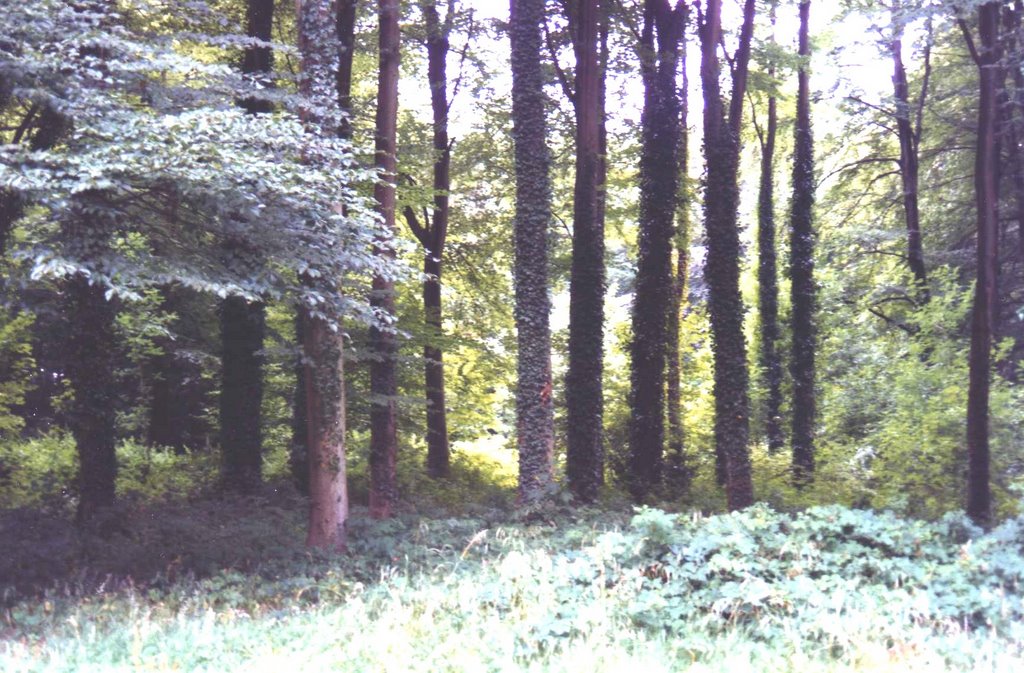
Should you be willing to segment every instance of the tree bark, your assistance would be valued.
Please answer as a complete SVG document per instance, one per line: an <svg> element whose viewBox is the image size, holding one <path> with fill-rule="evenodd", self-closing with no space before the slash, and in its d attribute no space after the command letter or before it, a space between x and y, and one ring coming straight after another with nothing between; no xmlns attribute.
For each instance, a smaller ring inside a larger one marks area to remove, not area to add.
<svg viewBox="0 0 1024 673"><path fill-rule="evenodd" d="M580 501L591 502L595 500L603 483L603 339L605 275L604 262L604 224L601 207L602 171L601 135L604 118L601 93L603 75L598 57L601 4L598 0L580 0L572 11L567 12L573 36L576 61L574 103L576 127L576 173L575 177L568 350L568 368L565 381L567 424L567 474L570 490Z"/></svg>
<svg viewBox="0 0 1024 673"><path fill-rule="evenodd" d="M637 275L632 317L631 382L629 437L631 468L630 490L634 500L641 501L661 485L664 444L665 376L670 298L673 288L671 257L674 217L677 204L679 109L676 87L678 49L683 27L683 2L672 6L668 0L646 0L644 7L644 23L640 45L645 94L642 118L642 142L640 164L640 202Z"/></svg>
<svg viewBox="0 0 1024 673"><path fill-rule="evenodd" d="M893 81L896 106L895 115L900 152L899 164L907 239L907 254L908 264L914 276L919 296L924 302L928 299L927 276L923 250L918 202L919 164L919 129L915 129L912 116L907 75L902 56L903 19L900 15L901 3L897 0L893 4L892 15L894 37L889 46L894 68ZM927 90L923 87L918 105L923 106ZM926 59L925 69L930 68L930 62ZM925 88L929 80L927 72L925 78Z"/></svg>
<svg viewBox="0 0 1024 673"><path fill-rule="evenodd" d="M518 351L516 403L519 462L519 499L521 503L535 502L547 496L553 482L553 445L554 441L548 283L548 228L551 218L551 191L543 91L544 79L541 67L541 28L544 17L544 0L510 0L513 141L516 176L515 239L515 315Z"/></svg>
<svg viewBox="0 0 1024 673"><path fill-rule="evenodd" d="M222 456L222 482L227 489L243 492L251 492L258 488L262 480L262 409L263 347L265 328L265 306L261 301L250 302L240 297L229 297L222 302L220 311L222 350L222 383L220 401L220 437ZM247 0L247 35L268 43L272 37L273 0ZM273 67L273 54L269 46L254 46L245 50L242 66L243 72L267 78ZM270 112L271 107L267 101L255 97L242 101L243 107L253 114Z"/></svg>
<svg viewBox="0 0 1024 673"><path fill-rule="evenodd" d="M310 509L306 546L330 549L345 549L349 506L346 475L344 368L343 363L343 334L338 324L331 325L321 316L314 315L304 308L299 314L305 369L304 377L307 427ZM301 92L313 98L314 105L330 105L333 101L315 99L316 82L334 76L337 53L334 3L330 0L297 0L299 48L302 60ZM320 279L326 283L325 292L337 291L336 279ZM318 121L307 114L307 121L316 133ZM306 278L307 284L316 284L317 280ZM320 124L319 132L325 132Z"/></svg>
<svg viewBox="0 0 1024 673"><path fill-rule="evenodd" d="M996 135L1000 73L999 23L1000 2L987 2L978 9L979 41L976 51L971 43L979 73L979 106L976 147L975 178L975 192L977 216L977 274L972 315L967 418L967 448L968 468L966 512L976 524L987 527L991 522L991 513L989 430L989 398L993 325L997 304L998 226L998 147ZM970 34L962 22L967 38Z"/></svg>
<svg viewBox="0 0 1024 673"><path fill-rule="evenodd" d="M382 519L392 516L397 499L397 337L393 330L374 325L370 330L370 343L374 356L370 366L371 390L370 488L369 501L371 516ZM376 120L375 165L380 174L373 193L386 228L394 232L396 202L395 183L397 168L396 142L400 53L399 0L378 0L379 36L379 64ZM395 313L394 283L386 277L377 276L373 278L371 302L374 308L390 315ZM383 245L379 250L381 256L394 257L394 251Z"/></svg>
<svg viewBox="0 0 1024 673"><path fill-rule="evenodd" d="M768 100L768 114L761 145L761 167L758 206L758 264L760 332L760 366L767 394L765 409L765 426L769 453L774 454L783 450L785 443L781 408L783 368L778 348L779 335L778 314L778 289L774 187L774 159L778 124L776 96L771 95ZM771 4L771 19L774 30L776 3ZM771 63L769 77L775 77L775 64Z"/></svg>
<svg viewBox="0 0 1024 673"><path fill-rule="evenodd" d="M755 0L746 0L738 49L732 63L732 87L728 117L720 94L718 48L721 38L721 0L708 0L701 25L701 76L705 109L704 128L707 169L705 200L705 223L708 245L705 275L710 289L709 304L714 352L715 432L717 459L723 468L729 509L742 509L754 503L748 443L749 435L749 381L743 325L743 305L739 287L739 269L740 251L737 221L739 194L737 179L743 102L746 88L755 10Z"/></svg>

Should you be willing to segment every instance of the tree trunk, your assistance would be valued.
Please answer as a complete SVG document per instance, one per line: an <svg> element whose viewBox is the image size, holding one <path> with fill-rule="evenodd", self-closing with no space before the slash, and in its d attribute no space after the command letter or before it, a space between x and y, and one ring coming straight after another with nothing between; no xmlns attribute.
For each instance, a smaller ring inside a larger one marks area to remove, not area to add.
<svg viewBox="0 0 1024 673"><path fill-rule="evenodd" d="M647 0L644 7L644 25L640 45L644 83L644 106L642 116L642 142L640 164L640 201L637 274L632 319L633 328L629 438L631 468L630 491L635 500L641 501L661 483L663 461L665 392L665 373L672 274L671 257L674 216L677 202L679 110L676 87L679 44L683 26L683 3L671 6L668 0Z"/></svg>
<svg viewBox="0 0 1024 673"><path fill-rule="evenodd" d="M189 422L188 398L185 392L186 367L177 357L175 339L166 336L158 338L155 344L160 351L149 360L152 376L150 410L146 441L148 445L172 448L177 455L185 454L188 442ZM161 308L163 312L173 315L172 330L177 331L181 307L177 306L179 289L171 285L160 289L162 297Z"/></svg>
<svg viewBox="0 0 1024 673"><path fill-rule="evenodd" d="M376 518L387 518L392 516L397 498L396 468L397 458L397 338L394 330L373 326L370 331L370 342L374 357L370 365L371 385L370 495L369 502L371 515ZM387 229L394 231L396 198L395 185L397 166L396 145L399 67L400 59L399 0L378 0L379 32L379 64L376 121L376 153L375 164L380 173L374 192L379 212ZM371 303L375 308L391 315L395 313L394 283L381 275L373 278ZM382 246L378 254L392 258L395 252Z"/></svg>
<svg viewBox="0 0 1024 673"><path fill-rule="evenodd" d="M927 275L923 252L918 203L919 161L919 138L912 121L907 75L902 56L902 19L899 15L901 5L897 0L893 7L893 21L895 36L890 45L894 68L893 80L896 111L897 134L900 148L899 167L907 237L907 260L917 285L919 295L924 302L928 300ZM922 89L919 105L923 105L926 89ZM926 62L926 69L931 66ZM926 73L925 86L928 80Z"/></svg>
<svg viewBox="0 0 1024 673"><path fill-rule="evenodd" d="M605 274L604 265L604 223L600 204L602 184L601 128L604 122L601 101L601 81L603 77L598 58L598 28L601 9L599 0L581 0L568 16L574 37L576 61L574 103L576 127L576 155L568 349L568 368L565 381L567 424L567 476L571 493L584 502L594 502L603 483L603 339Z"/></svg>
<svg viewBox="0 0 1024 673"><path fill-rule="evenodd" d="M1001 78L998 65L1001 57L998 43L1000 2L987 2L978 9L980 39L975 56L979 72L979 104L975 172L975 187L977 218L977 276L972 317L967 418L967 439L968 471L966 512L976 524L986 526L991 523L991 497L989 479L990 462L989 441L989 397L993 324L997 301L998 227L998 154L996 134L998 119L997 98Z"/></svg>
<svg viewBox="0 0 1024 673"><path fill-rule="evenodd" d="M299 316L306 369L304 375L308 450L310 509L306 546L331 549L344 549L346 542L346 528L349 508L346 473L344 370L343 365L343 333L338 325L331 325L324 319L301 309ZM334 68L336 57L334 3L330 0L297 0L298 39L302 62L301 92L313 99L313 110L320 106L329 106L336 101L316 98L317 82L326 81L335 75ZM306 278L307 284L325 283L324 292L336 291L336 279ZM326 132L311 113L305 117L313 131Z"/></svg>
<svg viewBox="0 0 1024 673"><path fill-rule="evenodd" d="M704 129L707 170L705 198L705 223L708 245L705 275L709 285L710 294L709 303L714 353L715 435L717 458L723 467L729 508L733 510L746 507L754 503L748 443L749 435L749 381L743 325L744 310L739 287L740 246L737 220L739 193L737 184L741 120L746 87L755 9L755 0L745 0L739 46L733 61L732 87L728 119L720 94L718 48L721 37L721 0L708 0L701 28L701 76L705 109Z"/></svg>
<svg viewBox="0 0 1024 673"><path fill-rule="evenodd" d="M810 1L804 0L800 5L799 54L802 60L798 72L798 95L795 134L795 149L793 173L793 200L791 206L791 291L793 348L791 362L791 374L793 385L792 459L794 483L799 487L812 480L814 469L814 428L816 417L815 374L816 332L814 322L816 295L814 277L814 236L813 225L814 185L814 162L810 112L809 75L806 60L810 55L808 27Z"/></svg>
<svg viewBox="0 0 1024 673"><path fill-rule="evenodd" d="M544 0L510 0L510 18L513 134L516 178L515 247L515 312L518 352L516 401L519 462L519 500L525 504L545 498L553 483L553 445L554 441L548 283L548 228L551 217L551 191L543 91L544 79L541 67L541 27L544 16Z"/></svg>
<svg viewBox="0 0 1024 673"><path fill-rule="evenodd" d="M265 307L262 302L249 302L239 297L229 297L223 301L220 312L222 349L222 383L220 401L220 437L222 456L222 481L226 488L242 492L253 492L262 482L262 408L263 346L265 327ZM247 35L269 43L272 37L273 0L247 0ZM244 73L266 76L272 71L273 56L271 48L262 46L245 49L242 67ZM271 107L267 101L256 98L242 101L243 106L253 114L269 112Z"/></svg>
<svg viewBox="0 0 1024 673"><path fill-rule="evenodd" d="M761 329L760 365L767 394L765 410L765 425L769 454L781 452L785 444L781 411L783 370L778 348L779 333L778 318L778 290L774 188L774 158L778 123L777 116L777 98L773 95L768 98L768 116L761 147L761 168L758 207L758 260L759 306ZM775 24L776 2L770 6L773 29ZM775 78L775 63L770 66L770 77Z"/></svg>

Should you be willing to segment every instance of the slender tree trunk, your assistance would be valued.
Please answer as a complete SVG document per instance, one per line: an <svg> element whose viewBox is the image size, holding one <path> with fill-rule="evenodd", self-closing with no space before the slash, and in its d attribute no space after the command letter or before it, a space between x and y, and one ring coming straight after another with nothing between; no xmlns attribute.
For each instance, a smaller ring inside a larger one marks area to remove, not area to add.
<svg viewBox="0 0 1024 673"><path fill-rule="evenodd" d="M683 27L680 34L679 72L682 80L679 88L680 116L677 158L679 181L677 189L676 220L674 246L676 253L675 271L670 299L669 320L667 335L667 402L668 444L665 481L674 496L685 493L689 486L690 470L685 453L685 432L683 424L681 387L682 381L681 326L689 285L690 204L689 171L688 89L686 28L689 23L689 8L683 4Z"/></svg>
<svg viewBox="0 0 1024 673"><path fill-rule="evenodd" d="M913 124L907 75L902 56L903 19L900 15L901 3L897 0L892 9L895 35L889 46L894 68L893 80L896 111L897 134L900 148L899 169L900 173L907 239L907 260L918 287L919 296L926 302L928 297L926 268L924 260L918 203L919 157L918 149L919 138ZM921 104L926 93L923 88ZM926 62L926 69L931 65ZM927 87L927 73L925 81Z"/></svg>
<svg viewBox="0 0 1024 673"><path fill-rule="evenodd" d="M544 77L541 68L541 27L544 16L544 0L510 0L510 18L513 134L516 178L515 247L515 314L518 350L516 405L517 415L517 442L519 453L519 500L524 503L535 502L547 496L553 482L553 445L554 441L548 283L548 228L551 218L551 191L543 91Z"/></svg>
<svg viewBox="0 0 1024 673"><path fill-rule="evenodd" d="M672 239L678 187L679 102L676 92L676 78L683 25L683 2L674 7L666 0L648 0L644 5L644 24L640 47L644 80L644 107L641 119L643 141L640 152L640 225L635 295L633 301L633 340L631 353L629 445L631 473L630 490L635 500L640 501L661 484L665 435L665 373L672 274Z"/></svg>
<svg viewBox="0 0 1024 673"><path fill-rule="evenodd" d="M304 309L300 313L302 341L306 370L304 375L308 449L310 509L307 546L331 549L344 549L349 506L346 475L344 368L343 363L343 334L337 325L331 325L322 317L314 316ZM312 99L311 113L304 115L313 132L328 132L314 115L317 108L331 105L336 101L316 97L317 83L334 77L338 53L333 0L297 0L299 48L302 60L300 91ZM315 279L311 277L304 280L308 284L325 283L324 292L336 291L336 279Z"/></svg>
<svg viewBox="0 0 1024 673"><path fill-rule="evenodd" d="M998 118L997 104L1000 75L999 22L1000 2L987 2L978 9L980 41L974 54L979 71L979 104L975 172L975 183L977 218L977 276L972 317L967 418L967 439L968 471L966 512L978 525L987 526L991 521L989 429L989 396L994 313L997 307L998 222L998 155L996 133Z"/></svg>
<svg viewBox="0 0 1024 673"><path fill-rule="evenodd" d="M759 309L761 325L761 339L760 365L767 393L765 413L765 425L769 452L774 454L783 450L785 443L781 410L783 369L778 347L779 334L778 315L778 292L774 184L774 158L778 123L777 116L777 98L773 95L768 98L768 116L761 147L761 167L758 209L758 259ZM771 5L771 20L774 29L776 2ZM770 77L775 77L775 67L773 62L770 69Z"/></svg>
<svg viewBox="0 0 1024 673"><path fill-rule="evenodd" d="M265 328L265 305L261 302L250 302L240 297L229 297L223 301L220 312L222 348L222 383L220 401L220 417L223 483L228 489L251 493L262 482L262 407L263 347ZM247 35L268 43L272 36L273 0L247 0ZM269 75L273 66L273 56L270 47L260 46L246 49L241 69L248 74ZM271 107L266 100L248 99L241 104L253 114L269 112Z"/></svg>
<svg viewBox="0 0 1024 673"><path fill-rule="evenodd" d="M715 366L715 435L717 458L724 467L726 492L730 510L741 509L754 503L748 443L749 435L749 381L743 325L743 303L739 288L739 270L740 252L737 218L739 201L738 168L743 101L745 96L755 11L755 0L746 0L743 12L744 19L738 48L733 61L732 91L728 117L720 94L718 48L721 37L721 0L708 0L701 27L701 75L705 108L704 130L707 173L705 200L705 223L708 245L705 275L710 289L710 310Z"/></svg>
<svg viewBox="0 0 1024 673"><path fill-rule="evenodd" d="M79 462L79 498L77 517L79 521L89 520L101 509L114 503L117 468L115 445L116 383L114 379L115 363L115 305L106 299L104 286L90 283L86 275L76 274L67 280L64 286L65 317L71 325L66 346L67 377L75 394L68 415L69 424L76 443ZM78 196L69 220L65 225L65 235L75 240L108 241L114 224L104 220L101 195L92 191Z"/></svg>
<svg viewBox="0 0 1024 673"><path fill-rule="evenodd" d="M573 28L576 63L574 101L576 128L576 170L574 192L573 247L570 283L570 316L568 346L568 368L565 381L567 424L567 476L570 489L576 497L585 502L594 502L603 483L603 339L605 275L604 264L604 222L600 205L602 181L601 130L604 118L601 103L601 81L603 74L599 66L598 31L601 8L599 0L581 0L568 17Z"/></svg>
<svg viewBox="0 0 1024 673"><path fill-rule="evenodd" d="M376 518L392 517L397 498L397 337L393 330L373 326L370 331L371 348L374 354L370 369L371 387L370 493L369 498L371 515ZM379 34L379 64L376 121L376 166L381 174L373 192L386 228L394 232L396 202L395 183L397 168L396 142L400 53L399 0L378 0ZM373 280L371 302L376 309L393 315L395 311L394 284L390 279L378 275ZM393 251L383 246L378 253L393 258Z"/></svg>
<svg viewBox="0 0 1024 673"><path fill-rule="evenodd" d="M792 456L794 483L799 487L812 480L815 465L814 450L814 428L816 417L815 372L816 334L814 322L816 295L814 279L814 242L813 217L814 195L814 161L810 109L809 74L806 62L810 55L808 28L810 1L803 0L800 4L799 54L802 60L798 72L798 94L795 133L795 151L793 173L793 199L791 207L791 294L793 348L791 360L791 374L793 382L793 399Z"/></svg>
<svg viewBox="0 0 1024 673"><path fill-rule="evenodd" d="M146 439L148 445L168 447L181 456L185 453L188 441L189 423L188 397L185 393L187 372L183 363L178 360L175 339L168 337L162 337L157 340L158 353L149 360L152 376L150 410ZM161 307L164 312L173 315L172 331L180 331L178 327L180 310L178 296L181 290L173 286L161 287Z"/></svg>

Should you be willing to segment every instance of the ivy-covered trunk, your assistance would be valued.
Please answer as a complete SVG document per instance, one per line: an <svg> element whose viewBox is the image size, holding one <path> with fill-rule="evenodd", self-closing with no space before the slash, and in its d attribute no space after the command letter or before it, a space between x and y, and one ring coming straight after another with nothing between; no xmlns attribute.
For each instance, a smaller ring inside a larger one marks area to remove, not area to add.
<svg viewBox="0 0 1024 673"><path fill-rule="evenodd" d="M669 300L673 287L671 252L678 183L678 160L679 106L676 88L679 44L683 26L683 4L671 5L668 0L646 0L644 7L644 21L640 46L644 91L640 177L638 260L632 319L630 419L629 423L630 491L635 500L641 501L661 483L664 442L665 377Z"/></svg>
<svg viewBox="0 0 1024 673"><path fill-rule="evenodd" d="M220 437L222 456L222 482L228 489L251 493L262 481L262 448L263 348L265 328L265 306L261 301L250 302L240 297L229 297L222 302L220 312L222 351L222 382L220 400ZM272 39L273 0L247 0L247 35L265 42ZM273 65L271 48L264 46L256 46L245 49L242 66L243 71L250 74L269 74ZM241 105L254 114L269 112L271 106L264 100L244 100ZM225 252L229 257L239 251L229 249ZM235 248L244 248L244 243L239 241Z"/></svg>
<svg viewBox="0 0 1024 673"><path fill-rule="evenodd" d="M370 331L370 340L373 357L370 367L371 389L370 488L369 498L370 514L377 518L391 517L397 498L397 339L395 331L374 326ZM376 167L381 173L373 191L378 209L388 230L394 231L396 201L395 184L397 167L396 144L400 53L399 0L378 0L379 31L379 61L376 121ZM389 315L395 312L394 282L382 276L375 276L372 283L371 305ZM381 247L379 255L394 256L390 248Z"/></svg>
<svg viewBox="0 0 1024 673"><path fill-rule="evenodd" d="M774 454L782 450L785 442L781 412L782 394L781 390L783 373L781 359L777 347L779 338L777 262L774 189L774 158L778 123L777 116L777 98L772 94L768 100L767 121L762 135L759 195L758 202L758 272L760 328L760 366L766 392L765 409L765 429L769 452ZM775 68L772 63L768 75L774 78ZM773 26L775 7L774 2L771 7Z"/></svg>
<svg viewBox="0 0 1024 673"><path fill-rule="evenodd" d="M515 315L518 351L516 403L519 462L519 500L525 504L545 497L553 482L553 445L554 441L548 283L548 228L551 218L551 192L543 89L545 80L541 67L541 27L544 16L544 0L510 0L511 69L512 73L512 112L516 186L514 231L515 241Z"/></svg>
<svg viewBox="0 0 1024 673"><path fill-rule="evenodd" d="M966 437L968 466L966 512L976 524L986 526L991 522L991 510L989 428L989 402L992 338L998 299L997 291L999 215L998 210L998 143L996 135L998 116L999 65L1001 57L999 40L1000 2L987 2L978 9L979 41L976 47L970 43L979 74L979 99L975 167L975 196L977 216L977 273L972 314Z"/></svg>
<svg viewBox="0 0 1024 673"><path fill-rule="evenodd" d="M566 474L570 489L576 497L587 502L595 500L603 481L603 339L605 275L604 262L604 221L600 202L603 187L601 141L604 113L601 94L603 74L598 59L598 26L602 8L599 0L581 0L568 15L573 34L576 59L575 89L573 101L576 124L576 159L570 288L570 315L568 345L568 369L565 381L567 424L567 455Z"/></svg>
<svg viewBox="0 0 1024 673"><path fill-rule="evenodd" d="M743 323L744 308L739 286L740 253L738 223L739 192L737 183L742 115L746 88L755 10L755 0L745 0L738 48L732 62L732 90L727 118L720 91L720 66L717 53L722 36L721 17L721 0L708 0L700 26L701 48L701 75L704 103L704 140L707 169L705 196L705 222L708 244L705 274L710 290L709 303L714 354L715 435L716 455L719 476L724 478L729 508L734 510L750 506L754 502L749 453L749 381Z"/></svg>
<svg viewBox="0 0 1024 673"><path fill-rule="evenodd" d="M303 374L310 509L306 546L342 550L345 546L349 504L347 487L345 431L346 427L343 353L344 337L339 325L330 323L326 317L304 308L298 311L305 367ZM297 0L298 40L302 61L300 91L311 99L312 111L304 115L312 133L327 133L324 122L316 117L317 107L330 107L335 101L315 94L329 89L322 84L335 74L338 54L334 3L330 0ZM322 293L329 294L336 292L339 279L318 275L305 279L307 285L323 284Z"/></svg>
<svg viewBox="0 0 1024 673"><path fill-rule="evenodd" d="M816 293L814 278L814 233L813 229L814 183L814 162L810 110L809 74L806 62L810 55L808 28L810 1L804 0L800 5L799 54L802 62L798 70L798 92L795 134L795 149L793 173L793 198L791 206L791 268L792 340L791 374L793 385L792 462L794 483L799 486L806 484L814 475L814 427L816 418L815 371L816 336L814 321Z"/></svg>

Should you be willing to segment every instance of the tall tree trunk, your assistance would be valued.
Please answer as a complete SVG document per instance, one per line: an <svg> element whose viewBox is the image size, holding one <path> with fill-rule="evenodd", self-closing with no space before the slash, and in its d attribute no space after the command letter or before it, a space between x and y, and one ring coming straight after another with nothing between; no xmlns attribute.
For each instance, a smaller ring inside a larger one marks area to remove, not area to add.
<svg viewBox="0 0 1024 673"><path fill-rule="evenodd" d="M668 433L665 482L673 495L679 496L688 489L691 475L685 451L685 432L683 424L681 386L682 378L681 326L689 285L690 206L689 169L688 89L686 28L689 23L689 8L683 4L683 27L680 33L679 71L681 78L679 89L680 119L677 157L679 181L677 189L676 218L674 241L676 259L672 290L670 297L669 322L667 334L667 415Z"/></svg>
<svg viewBox="0 0 1024 673"><path fill-rule="evenodd" d="M793 385L792 459L794 483L799 487L811 481L814 470L814 428L816 417L815 372L816 334L814 322L816 295L814 279L814 233L813 229L814 183L813 138L811 128L808 60L810 55L809 32L809 0L800 2L799 52L801 63L798 72L798 94L795 133L795 148L793 174L793 199L791 207L790 267L791 289L793 350L791 360L791 374Z"/></svg>
<svg viewBox="0 0 1024 673"><path fill-rule="evenodd" d="M371 350L375 354L370 366L371 386L370 494L369 501L371 515L376 518L392 517L397 498L397 337L393 330L373 326L370 331ZM378 0L379 34L379 62L376 122L376 153L375 164L380 173L374 192L379 212L387 229L394 231L396 202L395 183L397 168L396 142L400 53L399 0ZM392 315L395 311L394 283L381 275L373 278L371 303L377 309ZM392 249L382 247L379 254L393 258Z"/></svg>
<svg viewBox="0 0 1024 673"><path fill-rule="evenodd" d="M919 160L919 128L914 129L907 76L902 56L903 17L899 15L903 6L896 0L893 5L892 14L894 37L889 46L894 68L893 80L896 111L897 134L900 148L899 164L907 239L907 260L918 287L919 297L924 301L928 300L927 274L924 260L918 202ZM923 106L929 78L930 61L926 56L924 84L918 105Z"/></svg>
<svg viewBox="0 0 1024 673"><path fill-rule="evenodd" d="M303 308L300 312L302 343L306 368L304 375L308 449L310 509L306 546L333 549L344 549L349 506L346 473L344 372L343 363L343 331ZM315 110L332 105L336 101L316 96L318 82L328 81L333 75L338 53L333 0L297 0L299 48L302 60L300 91L312 99L311 111L305 117L313 132L329 133L315 116ZM336 291L337 279L310 278L303 279L307 284L326 283L325 292Z"/></svg>
<svg viewBox="0 0 1024 673"><path fill-rule="evenodd" d="M91 519L101 508L114 504L117 467L115 447L116 382L114 378L115 364L115 305L106 299L104 286L93 284L84 274L75 274L64 283L65 316L72 327L68 332L66 373L75 395L68 416L69 424L76 443L79 462L78 484L79 488L78 521ZM77 196L69 221L65 225L65 235L75 241L108 242L114 224L105 220L102 195L93 191Z"/></svg>
<svg viewBox="0 0 1024 673"><path fill-rule="evenodd" d="M262 409L263 347L265 328L265 307L262 302L250 302L240 297L229 297L223 301L220 312L222 349L222 383L220 401L220 436L222 455L222 481L228 489L251 493L262 482ZM247 35L268 43L272 37L273 0L247 0ZM243 73L265 76L271 72L273 65L272 51L267 45L246 48L242 65ZM242 101L242 105L253 114L269 112L271 108L267 101L256 98Z"/></svg>
<svg viewBox="0 0 1024 673"><path fill-rule="evenodd" d="M568 368L565 381L567 424L567 476L570 489L576 497L585 502L594 502L603 483L603 339L605 274L604 263L604 223L600 206L602 183L601 129L604 121L601 94L602 71L599 66L598 31L601 8L600 0L580 0L568 17L573 32L576 61L574 103L576 127L576 173L575 177L568 350Z"/></svg>
<svg viewBox="0 0 1024 673"><path fill-rule="evenodd" d="M665 373L672 274L671 256L674 216L677 204L679 109L676 87L679 44L683 27L683 2L672 6L668 0L646 0L644 7L644 23L640 45L644 86L644 104L642 116L642 142L640 164L640 200L637 277L632 316L631 379L629 438L631 468L630 491L635 500L640 501L661 484L664 445Z"/></svg>
<svg viewBox="0 0 1024 673"><path fill-rule="evenodd" d="M966 512L978 525L987 526L991 521L989 426L989 394L994 313L997 307L998 222L998 148L996 134L998 119L997 105L1000 76L999 20L1000 2L988 2L978 8L980 42L975 49L965 23L961 22L979 70L979 103L975 171L975 184L977 219L977 276L972 317L967 418L967 440L968 468Z"/></svg>
<svg viewBox="0 0 1024 673"><path fill-rule="evenodd" d="M700 31L702 49L701 76L705 108L704 128L707 175L705 197L705 223L708 245L705 275L710 289L710 313L714 352L715 430L717 458L724 467L726 489L729 508L735 510L751 505L754 501L749 457L749 381L743 325L743 303L739 288L739 269L740 253L737 217L739 201L738 168L743 101L745 96L755 11L755 0L745 0L739 45L732 63L732 87L728 117L720 94L718 48L721 37L721 0L708 0Z"/></svg>
<svg viewBox="0 0 1024 673"><path fill-rule="evenodd" d="M429 217L425 209L422 224L411 207L406 209L405 216L411 229L425 249L423 268L424 274L422 293L428 341L424 348L425 385L427 406L427 473L436 478L448 477L450 471L450 455L446 409L442 343L443 337L443 320L441 286L442 262L449 217L450 164L451 148L448 133L448 86L446 62L450 47L449 38L455 10L450 4L448 16L441 22L435 0L425 0L422 5L427 31L428 72L433 120L433 146L435 159L433 169L433 214Z"/></svg>
<svg viewBox="0 0 1024 673"><path fill-rule="evenodd" d="M778 291L774 188L774 158L778 123L777 116L777 98L772 94L768 100L768 115L761 146L761 168L758 207L758 260L759 306L761 333L760 365L767 393L765 412L765 425L769 452L773 454L780 452L785 444L781 411L783 369L778 347L779 334L778 315ZM774 29L777 2L771 4L771 21ZM775 77L775 64L771 63L770 76Z"/></svg>
<svg viewBox="0 0 1024 673"><path fill-rule="evenodd" d="M544 78L541 67L541 27L544 16L544 0L510 0L510 18L513 134L516 178L515 243L515 313L518 353L516 402L519 461L519 500L524 503L534 502L546 496L553 482L553 445L554 441L548 283L548 228L551 217L550 157L546 139L547 128L544 107Z"/></svg>

